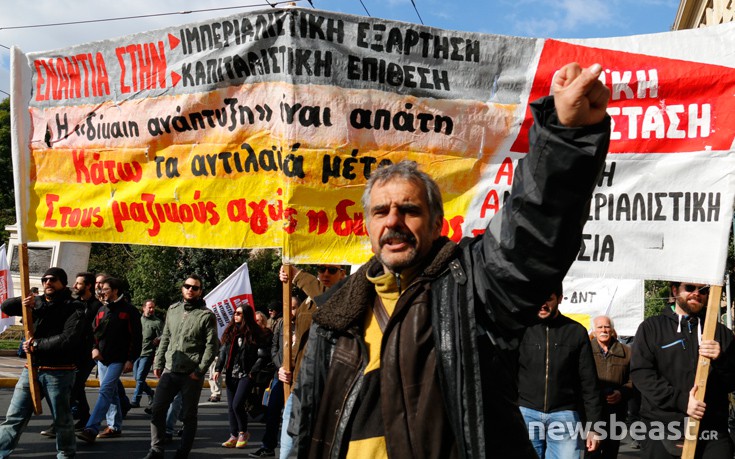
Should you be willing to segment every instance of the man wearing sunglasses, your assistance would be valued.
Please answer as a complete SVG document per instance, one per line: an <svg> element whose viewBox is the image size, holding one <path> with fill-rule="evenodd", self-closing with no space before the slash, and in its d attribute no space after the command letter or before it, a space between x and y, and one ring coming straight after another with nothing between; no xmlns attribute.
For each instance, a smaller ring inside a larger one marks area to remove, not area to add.
<svg viewBox="0 0 735 459"><path fill-rule="evenodd" d="M670 289L675 309L665 308L659 315L646 319L637 330L632 348L631 375L634 385L642 394L640 415L649 426L649 433L642 447L642 458L668 458L680 456L684 437L678 438L668 432L684 433L686 416L700 420L700 435L694 457L712 459L733 458L732 444L728 432L728 393L735 390L735 351L732 332L722 324L717 324L714 340L703 340L701 336L709 297L709 286L690 282L670 282ZM708 378L704 403L695 399L697 388L694 382L699 355L711 358L711 370ZM662 423L667 427L664 437L655 434L655 428Z"/></svg>
<svg viewBox="0 0 735 459"><path fill-rule="evenodd" d="M531 107L535 122L531 130L530 151L517 165L507 205L488 224L483 234L456 244L441 234L445 223L440 186L411 160L373 169L363 193L362 204L373 257L342 284L316 299L319 308L313 315L314 324L293 392L293 410L288 429L294 438L292 457L321 457L459 458L463 457L537 458L517 404L512 364L508 351L517 345L518 331L538 320L539 307L559 285L579 250L583 225L589 213L589 200L603 166L609 140L610 120L606 113L609 90L598 80L603 68L598 64L585 69L570 63L555 73L552 85L554 96L534 102ZM448 168L444 168L446 182L461 179Z"/></svg>
<svg viewBox="0 0 735 459"><path fill-rule="evenodd" d="M196 435L197 425L198 403L202 388L203 378L218 351L219 344L216 323L213 312L207 308L203 297L203 286L201 278L197 274L192 274L181 284L182 301L170 306L168 310L164 327L154 361L154 374L159 380L151 408L152 413L151 426L151 448L145 459L163 458L166 426L166 414L175 396L181 391L182 401L180 416L183 422L183 430L180 446L175 455L175 459L183 459L188 457Z"/></svg>
<svg viewBox="0 0 735 459"><path fill-rule="evenodd" d="M3 313L12 316L22 316L22 307L31 308L32 312L34 334L32 338L23 343L23 349L32 355L42 393L51 407L58 458L74 457L76 452L76 443L69 396L75 377L75 359L82 345L84 333L84 320L81 310L83 306L73 299L70 291L67 287L67 274L62 268L54 267L47 270L42 278L43 294L36 296L30 295L23 299L19 297L6 300L1 307ZM33 406L30 392L27 369L23 369L17 383L4 421L0 426L0 457L8 457L16 447L21 435L33 413Z"/></svg>

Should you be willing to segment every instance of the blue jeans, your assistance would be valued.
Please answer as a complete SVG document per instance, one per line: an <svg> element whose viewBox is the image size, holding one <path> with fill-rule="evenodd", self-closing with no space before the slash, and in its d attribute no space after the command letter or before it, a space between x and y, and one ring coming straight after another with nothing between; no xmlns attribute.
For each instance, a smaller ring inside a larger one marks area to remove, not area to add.
<svg viewBox="0 0 735 459"><path fill-rule="evenodd" d="M292 404L293 398L289 396L284 407L282 419L282 426L280 440L280 459L287 459L293 446L293 438L289 435L287 430L292 409Z"/></svg>
<svg viewBox="0 0 735 459"><path fill-rule="evenodd" d="M179 415L181 411L182 405L182 394L180 391L174 398L167 412L166 417L166 426L165 430L166 434L175 435L175 428L176 424L179 419Z"/></svg>
<svg viewBox="0 0 735 459"><path fill-rule="evenodd" d="M546 413L521 406L520 410L526 424L530 439L540 459L580 459L583 450L581 446L585 440L582 436L581 429L579 435L575 430L580 424L580 417L576 411L567 410L550 413Z"/></svg>
<svg viewBox="0 0 735 459"><path fill-rule="evenodd" d="M150 396L152 396L154 392L152 388L147 384L146 379L150 371L153 361L154 356L141 356L134 362L133 373L136 381L136 385L133 396L132 402L135 404L139 404L143 394Z"/></svg>
<svg viewBox="0 0 735 459"><path fill-rule="evenodd" d="M76 439L74 433L73 418L71 412L69 395L75 379L75 372L70 370L61 370L59 371L38 371L38 379L42 397L46 398L49 405L57 434L56 438L57 458L74 457L76 452ZM15 388L4 422L0 426L0 458L5 458L9 456L17 445L22 432L27 425L33 413L33 405L30 390L27 369L23 369Z"/></svg>
<svg viewBox="0 0 735 459"><path fill-rule="evenodd" d="M122 429L122 411L119 400L118 382L123 370L124 362L113 362L108 365L98 362L98 377L100 381L99 394L97 402L94 407L87 423L86 428L99 433L102 420L106 418L108 427L118 430Z"/></svg>

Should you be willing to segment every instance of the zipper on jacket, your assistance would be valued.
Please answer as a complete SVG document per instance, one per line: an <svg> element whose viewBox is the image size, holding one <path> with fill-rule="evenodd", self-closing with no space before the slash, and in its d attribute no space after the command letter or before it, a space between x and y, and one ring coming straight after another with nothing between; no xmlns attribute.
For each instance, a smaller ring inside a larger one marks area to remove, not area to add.
<svg viewBox="0 0 735 459"><path fill-rule="evenodd" d="M544 413L548 412L548 395L549 373L549 328L547 324L546 329L546 344L545 367L545 376L544 399Z"/></svg>

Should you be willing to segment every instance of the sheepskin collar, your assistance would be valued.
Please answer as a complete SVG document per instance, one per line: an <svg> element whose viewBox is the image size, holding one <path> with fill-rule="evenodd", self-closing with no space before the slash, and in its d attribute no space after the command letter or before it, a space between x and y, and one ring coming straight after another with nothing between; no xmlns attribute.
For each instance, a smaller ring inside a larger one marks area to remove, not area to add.
<svg viewBox="0 0 735 459"><path fill-rule="evenodd" d="M313 320L327 329L338 331L344 331L350 329L361 330L363 326L362 322L366 308L374 301L375 293L375 285L367 279L367 274L374 276L382 272L382 266L374 255L370 260L348 278L340 288L333 292L327 292L328 298L314 315ZM446 237L441 237L435 241L429 254L425 259L426 264L420 271L415 281L424 281L434 279L445 270L449 261L455 258L455 252L458 246Z"/></svg>

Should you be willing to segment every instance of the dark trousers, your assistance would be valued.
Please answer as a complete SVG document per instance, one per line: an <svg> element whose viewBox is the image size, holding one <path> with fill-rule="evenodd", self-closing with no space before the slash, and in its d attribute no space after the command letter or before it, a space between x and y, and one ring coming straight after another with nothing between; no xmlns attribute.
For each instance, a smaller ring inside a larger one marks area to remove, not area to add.
<svg viewBox="0 0 735 459"><path fill-rule="evenodd" d="M728 432L717 432L717 439L713 438L708 440L699 439L697 443L697 447L694 455L695 459L732 459L733 455L733 446ZM669 453L665 447L662 440L654 440L647 438L643 443L641 453L641 458L646 459L673 459L681 457Z"/></svg>
<svg viewBox="0 0 735 459"><path fill-rule="evenodd" d="M284 405L284 398L283 383L278 380L276 375L271 385L269 397L265 415L265 430L262 442L262 446L267 449L276 449L278 438L280 431L281 412Z"/></svg>
<svg viewBox="0 0 735 459"><path fill-rule="evenodd" d="M166 424L166 416L171 403L178 392L182 392L182 405L180 417L183 423L183 432L179 449L179 455L186 457L192 448L196 433L197 427L198 403L202 388L202 379L195 380L190 378L189 374L169 372L165 371L160 377L151 408L152 412L151 427L151 450L163 453L164 447Z"/></svg>
<svg viewBox="0 0 735 459"><path fill-rule="evenodd" d="M228 415L231 435L237 437L240 432L247 432L248 424L248 416L245 407L245 403L249 395L252 386L251 379L247 377L239 378L233 378L227 375L225 385L226 383L228 411Z"/></svg>
<svg viewBox="0 0 735 459"><path fill-rule="evenodd" d="M85 425L90 416L90 407L86 398L85 387L86 382L92 371L96 366L96 362L90 358L78 363L74 383L71 390L71 403L75 410L75 417L79 419Z"/></svg>

